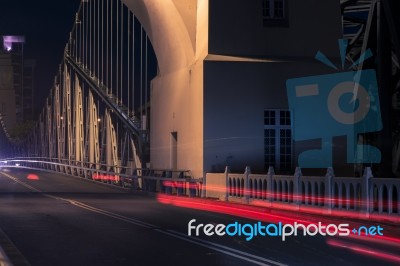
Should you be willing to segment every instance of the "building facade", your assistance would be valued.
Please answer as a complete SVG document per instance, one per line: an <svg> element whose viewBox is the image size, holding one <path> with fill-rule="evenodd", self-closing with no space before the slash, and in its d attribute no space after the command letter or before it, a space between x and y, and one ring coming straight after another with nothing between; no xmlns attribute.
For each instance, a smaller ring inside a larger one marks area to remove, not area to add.
<svg viewBox="0 0 400 266"><path fill-rule="evenodd" d="M35 61L25 59L24 54L25 36L3 36L3 49L0 55L2 60L0 74L7 78L2 79L4 97L1 97L2 113L6 116L5 120L7 121L6 125L9 131L13 129L14 126L25 121L34 119L33 114L33 105L34 77Z"/></svg>
<svg viewBox="0 0 400 266"><path fill-rule="evenodd" d="M0 111L1 115L6 127L11 129L15 126L16 122L16 103L15 98L16 100L14 85L14 80L13 69L12 58L10 53L4 51L0 51Z"/></svg>

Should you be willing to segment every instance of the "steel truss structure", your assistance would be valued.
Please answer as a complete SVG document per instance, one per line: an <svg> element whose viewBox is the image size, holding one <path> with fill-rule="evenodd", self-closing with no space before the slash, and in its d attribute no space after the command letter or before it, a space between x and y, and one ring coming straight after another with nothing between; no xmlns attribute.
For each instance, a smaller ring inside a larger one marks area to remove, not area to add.
<svg viewBox="0 0 400 266"><path fill-rule="evenodd" d="M347 59L353 64L367 49L371 49L374 55L373 59L359 65L357 69L370 68L375 69L377 73L383 127L382 131L376 134L367 135L364 141L371 142L375 142L382 152L382 162L376 169L381 176L392 177L393 174L400 175L400 68L399 64L400 52L400 17L396 14L400 9L400 2L396 0L341 0L341 5L343 21L343 29L344 37L348 39L349 43L347 51Z"/></svg>
<svg viewBox="0 0 400 266"><path fill-rule="evenodd" d="M133 170L142 168L148 160L148 125L149 82L151 69L155 69L156 65L151 57L154 53L143 28L132 12L121 1L109 0L83 0L79 7L61 63L52 88L35 127L26 139L17 141L13 140L13 153L8 157L37 157L55 159L67 165L77 165L88 168L123 174L133 174Z"/></svg>

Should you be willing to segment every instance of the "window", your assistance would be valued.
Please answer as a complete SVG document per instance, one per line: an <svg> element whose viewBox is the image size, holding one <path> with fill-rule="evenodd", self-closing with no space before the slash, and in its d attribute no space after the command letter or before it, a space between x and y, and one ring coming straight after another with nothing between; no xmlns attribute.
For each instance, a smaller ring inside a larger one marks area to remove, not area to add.
<svg viewBox="0 0 400 266"><path fill-rule="evenodd" d="M291 114L289 110L264 110L264 143L265 163L266 171L272 165L277 173L292 173L293 150L292 139Z"/></svg>
<svg viewBox="0 0 400 266"><path fill-rule="evenodd" d="M263 6L263 25L266 26L288 26L287 13L287 0L262 0Z"/></svg>

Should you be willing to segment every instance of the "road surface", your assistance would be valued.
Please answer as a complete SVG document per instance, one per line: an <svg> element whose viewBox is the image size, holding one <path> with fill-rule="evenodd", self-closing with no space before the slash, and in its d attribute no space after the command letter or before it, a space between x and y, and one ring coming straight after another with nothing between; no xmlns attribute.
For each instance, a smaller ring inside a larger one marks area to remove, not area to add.
<svg viewBox="0 0 400 266"><path fill-rule="evenodd" d="M225 225L237 222L241 224L249 223L253 224L258 221L230 215L217 206L211 211L200 210L196 206L213 206L213 201L198 200L191 202L189 198L184 197L176 198L134 193L121 188L57 174L17 168L9 169L2 168L0 174L0 244L14 265L45 266L50 265L224 265L389 265L399 263L397 255L400 245L395 243L389 245L372 242L350 241L339 237L309 236L291 236L284 241L279 237L255 236L250 241L246 241L246 236L220 236L216 235L206 236L200 227L200 236L194 236L196 229L191 230L192 236L188 237L188 223L194 219L193 226L200 224ZM379 246L378 254L370 254Z"/></svg>

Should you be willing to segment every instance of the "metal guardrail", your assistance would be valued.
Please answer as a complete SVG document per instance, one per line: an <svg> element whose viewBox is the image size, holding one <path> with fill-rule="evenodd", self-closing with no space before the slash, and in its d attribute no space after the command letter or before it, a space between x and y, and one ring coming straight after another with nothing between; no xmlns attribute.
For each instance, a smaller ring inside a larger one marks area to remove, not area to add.
<svg viewBox="0 0 400 266"><path fill-rule="evenodd" d="M189 170L154 169L144 168L137 168L133 169L128 167L114 166L103 164L99 164L63 159L39 157L20 157L18 158L9 158L0 160L0 167L15 168L25 168L38 170L42 170L69 175L108 184L130 189L134 191L143 191L155 193L163 193L179 195L185 195L193 197L201 197L203 178L193 178ZM110 171L110 169L116 169L116 171Z"/></svg>

